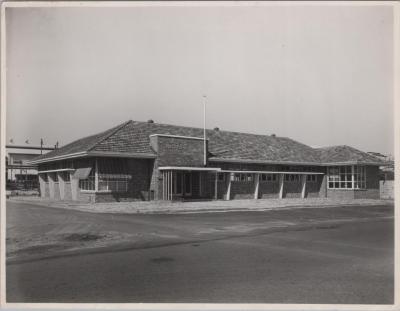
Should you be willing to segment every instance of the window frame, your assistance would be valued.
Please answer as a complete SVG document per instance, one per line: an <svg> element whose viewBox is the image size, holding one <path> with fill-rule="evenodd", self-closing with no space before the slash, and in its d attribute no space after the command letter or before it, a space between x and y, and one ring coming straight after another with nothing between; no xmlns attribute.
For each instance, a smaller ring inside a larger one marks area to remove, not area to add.
<svg viewBox="0 0 400 311"><path fill-rule="evenodd" d="M366 190L366 165L349 165L347 166L331 166L327 168L327 189L340 190Z"/></svg>

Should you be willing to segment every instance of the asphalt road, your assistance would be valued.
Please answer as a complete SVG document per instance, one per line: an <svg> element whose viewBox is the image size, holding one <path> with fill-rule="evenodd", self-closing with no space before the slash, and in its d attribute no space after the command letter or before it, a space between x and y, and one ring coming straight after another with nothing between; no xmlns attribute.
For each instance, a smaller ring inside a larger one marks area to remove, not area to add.
<svg viewBox="0 0 400 311"><path fill-rule="evenodd" d="M172 215L103 215L77 212L25 205L12 205L7 204L7 239L23 239L22 231L31 235L47 234L64 232L67 224L82 231L97 232L118 230L132 236L135 241L120 243L113 242L98 248L87 248L39 252L26 254L22 249L19 257L8 261L6 278L8 302L132 302L267 303L389 304L393 303L394 291L393 208L384 206L313 209L303 209L287 211Z"/></svg>

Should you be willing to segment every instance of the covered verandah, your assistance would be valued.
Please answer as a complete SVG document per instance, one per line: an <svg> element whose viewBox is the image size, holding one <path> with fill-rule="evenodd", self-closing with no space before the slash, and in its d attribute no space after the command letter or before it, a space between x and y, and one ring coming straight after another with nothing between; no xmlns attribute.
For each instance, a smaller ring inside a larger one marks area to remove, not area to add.
<svg viewBox="0 0 400 311"><path fill-rule="evenodd" d="M183 199L191 200L202 199L219 199L230 200L231 196L232 182L236 181L237 175L245 175L251 178L243 180L248 182L250 179L253 184L250 195L255 199L259 199L259 193L261 178L262 175L274 175L278 176L276 181L279 185L278 199L284 198L285 183L293 182L297 182L301 184L301 189L299 193L300 198L306 198L307 180L308 176L326 175L322 172L306 171L307 172L298 171L266 171L222 170L221 168L203 167L171 167L160 167L159 169L162 173L162 199L167 201ZM219 186L220 182L224 182L223 187ZM294 180L290 180L294 176Z"/></svg>
<svg viewBox="0 0 400 311"><path fill-rule="evenodd" d="M165 167L159 167L162 177L162 200L170 201L175 200L217 199L218 189L218 174L221 170L220 168L206 167L187 167L167 166Z"/></svg>
<svg viewBox="0 0 400 311"><path fill-rule="evenodd" d="M231 170L222 170L219 172L226 175L225 180L227 181L225 200L230 200L231 198L232 181L236 180L235 179L235 174L243 174L250 175L251 179L254 183L253 194L254 199L259 199L259 192L261 177L263 175L278 175L277 182L279 183L279 187L278 198L282 199L284 197L285 177L298 176L298 180L301 184L301 198L305 198L306 194L307 176L325 175L325 173L321 172L308 171L304 172L298 171L253 171L249 170L245 171Z"/></svg>

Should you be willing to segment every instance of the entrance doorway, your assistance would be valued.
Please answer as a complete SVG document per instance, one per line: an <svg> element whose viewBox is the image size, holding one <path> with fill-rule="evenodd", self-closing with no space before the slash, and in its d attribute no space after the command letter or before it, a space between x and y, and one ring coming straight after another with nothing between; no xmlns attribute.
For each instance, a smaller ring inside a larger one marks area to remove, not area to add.
<svg viewBox="0 0 400 311"><path fill-rule="evenodd" d="M173 194L178 196L180 195L186 197L187 197L192 195L192 174L189 172L183 172L175 171L177 172L173 172Z"/></svg>

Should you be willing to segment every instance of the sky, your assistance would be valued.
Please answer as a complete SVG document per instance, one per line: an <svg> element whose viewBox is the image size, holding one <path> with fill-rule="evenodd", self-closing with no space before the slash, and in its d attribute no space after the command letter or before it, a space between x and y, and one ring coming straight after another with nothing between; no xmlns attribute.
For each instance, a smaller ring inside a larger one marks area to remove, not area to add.
<svg viewBox="0 0 400 311"><path fill-rule="evenodd" d="M236 7L215 5L206 6L102 8L6 8L7 109L6 136L17 144L24 144L27 138L32 145L38 145L42 137L46 145L53 145L58 141L61 146L79 138L105 130L128 120L144 121L151 119L159 123L203 127L203 93L207 96L207 127L228 130L288 137L314 147L337 145L349 145L361 150L393 154L394 144L393 103L393 15L391 6L273 6L253 5Z"/></svg>

